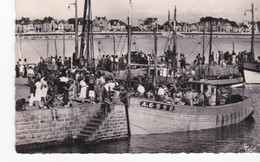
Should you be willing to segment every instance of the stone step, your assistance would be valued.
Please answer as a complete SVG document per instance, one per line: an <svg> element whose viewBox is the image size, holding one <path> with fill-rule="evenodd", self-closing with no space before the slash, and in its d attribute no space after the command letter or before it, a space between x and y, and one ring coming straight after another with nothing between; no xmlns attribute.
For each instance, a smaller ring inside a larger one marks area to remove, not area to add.
<svg viewBox="0 0 260 162"><path fill-rule="evenodd" d="M81 132L80 130L80 134L88 135L92 135L93 133L93 131L86 130L82 130Z"/></svg>
<svg viewBox="0 0 260 162"><path fill-rule="evenodd" d="M91 127L85 126L87 127L83 127L83 130L90 131L95 131L97 129L95 127Z"/></svg>
<svg viewBox="0 0 260 162"><path fill-rule="evenodd" d="M92 119L91 118L90 123L96 123L101 124L103 120L101 119Z"/></svg>
<svg viewBox="0 0 260 162"><path fill-rule="evenodd" d="M100 124L98 123L93 123L91 122L87 124L86 127L92 127L96 128L99 127Z"/></svg>
<svg viewBox="0 0 260 162"><path fill-rule="evenodd" d="M104 116L103 115L97 115L93 116L93 119L102 119L100 120L104 119Z"/></svg>
<svg viewBox="0 0 260 162"><path fill-rule="evenodd" d="M89 135L79 134L77 137L81 139L88 140L90 140L90 136Z"/></svg>

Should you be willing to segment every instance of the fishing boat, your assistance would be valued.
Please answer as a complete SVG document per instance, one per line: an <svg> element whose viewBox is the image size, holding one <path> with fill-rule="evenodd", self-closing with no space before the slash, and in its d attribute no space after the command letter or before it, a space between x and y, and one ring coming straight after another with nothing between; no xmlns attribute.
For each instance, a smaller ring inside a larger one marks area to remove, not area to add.
<svg viewBox="0 0 260 162"><path fill-rule="evenodd" d="M232 88L239 86L243 83L243 79L240 74L239 76L238 67L235 73L235 68L227 67L224 68L219 65L211 65L211 58L209 55L209 61L207 65L199 66L203 69L205 77L191 77L183 81L185 95L195 94L199 95L203 98L202 102L198 101L195 102L194 98L175 96L175 99L168 99L158 100L139 97L133 97L130 99L129 114L129 122L131 133L132 135L143 134L152 134L162 133L183 132L207 129L221 127L237 123L242 121L246 118L254 113L254 108L251 104L251 99L237 94L232 93ZM219 77L217 71L222 71L219 73L223 74L223 70L227 70L227 68L234 72L225 76ZM212 24L211 26L210 43L209 54L211 54L212 44ZM155 70L157 65L155 60ZM155 71L155 76L157 75L157 71ZM155 78L155 86L157 84Z"/></svg>
<svg viewBox="0 0 260 162"><path fill-rule="evenodd" d="M254 17L254 13L255 7L254 9L254 5L252 2L251 6L251 10L249 10L252 14L252 25L251 42L251 50L250 54L252 58L249 62L244 62L242 67L244 75L245 81L245 83L250 84L259 84L260 82L260 62L258 62L255 58L254 48L254 44L255 26Z"/></svg>

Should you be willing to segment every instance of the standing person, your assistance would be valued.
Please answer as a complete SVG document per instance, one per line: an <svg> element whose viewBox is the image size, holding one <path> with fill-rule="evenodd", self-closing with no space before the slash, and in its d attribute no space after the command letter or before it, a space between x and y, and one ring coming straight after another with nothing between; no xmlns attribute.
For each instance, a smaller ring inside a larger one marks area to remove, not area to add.
<svg viewBox="0 0 260 162"><path fill-rule="evenodd" d="M185 55L181 53L180 56L180 65L181 69L186 69L186 60Z"/></svg>
<svg viewBox="0 0 260 162"><path fill-rule="evenodd" d="M24 75L24 65L21 63L19 67L19 72L21 77L25 76Z"/></svg>
<svg viewBox="0 0 260 162"><path fill-rule="evenodd" d="M95 103L94 100L95 102L95 97L94 84L93 83L89 83L89 93L90 101L92 104L96 104Z"/></svg>
<svg viewBox="0 0 260 162"><path fill-rule="evenodd" d="M63 92L63 103L64 107L69 107L69 95L70 85L70 81L68 81L64 83L63 86L64 91Z"/></svg>
<svg viewBox="0 0 260 162"><path fill-rule="evenodd" d="M114 56L110 56L110 63L111 61L110 67L110 71L113 72L114 68L114 64L113 66L114 62Z"/></svg>
<svg viewBox="0 0 260 162"><path fill-rule="evenodd" d="M212 52L209 57L210 57L209 61L210 59L210 64L214 64L214 52Z"/></svg>
<svg viewBox="0 0 260 162"><path fill-rule="evenodd" d="M95 78L94 74L91 74L89 78L89 93L90 101L93 105L95 102L94 103L95 100L95 91L94 90L95 86L94 88L95 82Z"/></svg>
<svg viewBox="0 0 260 162"><path fill-rule="evenodd" d="M16 78L19 78L20 74L19 71L20 71L19 67L19 63L18 61L15 67L16 74Z"/></svg>
<svg viewBox="0 0 260 162"><path fill-rule="evenodd" d="M47 108L51 110L52 119L53 121L55 117L57 121L59 121L58 112L58 111L54 104L55 100L55 95L51 89L49 90L48 91L48 96L46 100L46 104Z"/></svg>
<svg viewBox="0 0 260 162"><path fill-rule="evenodd" d="M137 88L138 97L139 96L143 96L145 92L145 89L140 83Z"/></svg>
<svg viewBox="0 0 260 162"><path fill-rule="evenodd" d="M161 85L158 90L157 97L157 101L163 101L164 99L165 91L163 87Z"/></svg>
<svg viewBox="0 0 260 162"><path fill-rule="evenodd" d="M46 79L47 81L46 77L43 77L40 82L41 82L42 86L41 92L42 96L41 97L43 101L43 102L45 106L47 94L48 89L48 85Z"/></svg>
<svg viewBox="0 0 260 162"><path fill-rule="evenodd" d="M38 108L42 108L41 98L42 96L42 91L41 93L42 89L42 82L41 84L40 79L37 79L35 82L35 89L36 87L35 94L35 99L34 100L37 105L38 106L40 107Z"/></svg>
<svg viewBox="0 0 260 162"><path fill-rule="evenodd" d="M79 84L81 88L80 91L80 95L79 98L83 101L81 102L85 102L85 100L87 92L87 85L84 80L85 79L82 79Z"/></svg>
<svg viewBox="0 0 260 162"><path fill-rule="evenodd" d="M118 55L116 55L114 61L114 68L115 66L114 70L117 71L118 71L119 61Z"/></svg>
<svg viewBox="0 0 260 162"><path fill-rule="evenodd" d="M24 73L23 78L26 78L27 76L27 59L25 57L24 61L23 65L24 63Z"/></svg>
<svg viewBox="0 0 260 162"><path fill-rule="evenodd" d="M36 89L35 84L35 80L34 79L36 78L32 78L30 81L30 95L29 106L33 106L33 105L35 98L35 93Z"/></svg>
<svg viewBox="0 0 260 162"><path fill-rule="evenodd" d="M31 66L28 68L28 84L29 86L32 79L34 76L34 71Z"/></svg>

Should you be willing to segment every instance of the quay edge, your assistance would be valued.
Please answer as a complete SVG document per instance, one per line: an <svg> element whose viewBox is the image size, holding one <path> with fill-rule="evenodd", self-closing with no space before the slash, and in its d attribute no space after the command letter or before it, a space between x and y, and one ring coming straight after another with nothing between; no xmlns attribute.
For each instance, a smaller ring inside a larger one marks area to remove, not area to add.
<svg viewBox="0 0 260 162"><path fill-rule="evenodd" d="M16 112L15 128L16 130L16 143L15 141L16 151L19 153L27 152L31 149L40 149L40 148L56 146L66 144L73 144L77 142L77 144L88 144L92 142L97 142L111 140L123 139L128 138L127 125L126 120L125 109L124 105L120 104L111 105L111 111L107 117L103 117L101 122L96 122L98 126L89 133L89 137L85 138L80 137L85 128L93 122L98 121L95 118L99 112L100 108L99 103L90 107L84 107L62 108L58 110L59 120L52 120L51 111L50 109L42 110L26 111Z"/></svg>

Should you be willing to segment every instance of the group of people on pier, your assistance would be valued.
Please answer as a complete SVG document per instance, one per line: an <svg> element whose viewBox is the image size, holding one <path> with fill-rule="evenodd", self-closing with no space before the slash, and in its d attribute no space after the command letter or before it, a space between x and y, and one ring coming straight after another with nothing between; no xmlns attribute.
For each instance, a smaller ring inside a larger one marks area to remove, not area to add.
<svg viewBox="0 0 260 162"><path fill-rule="evenodd" d="M72 106L72 100L79 102L90 102L91 104L100 103L107 103L106 104L120 100L120 92L124 93L125 89L123 84L117 82L111 77L105 77L104 74L99 71L89 69L81 65L77 66L73 66L71 59L65 57L64 62L61 57L50 57L45 59L41 58L39 62L33 66L31 65L27 65L19 60L16 66L20 68L25 67L28 69L27 75L23 73L22 77L28 77L28 84L30 87L30 93L29 106L37 106L41 109L47 108L56 110L57 104L60 104L65 107L69 107ZM18 73L20 74L15 77L20 77L22 73Z"/></svg>

